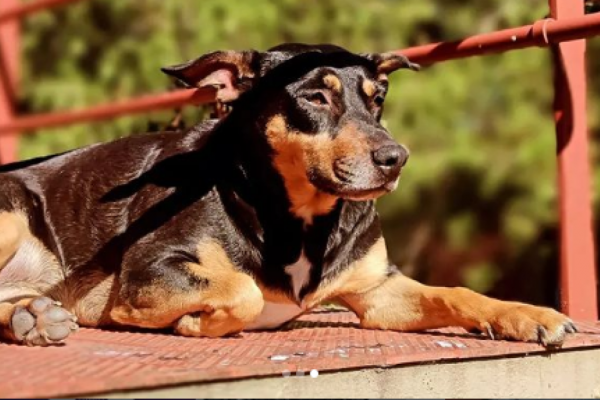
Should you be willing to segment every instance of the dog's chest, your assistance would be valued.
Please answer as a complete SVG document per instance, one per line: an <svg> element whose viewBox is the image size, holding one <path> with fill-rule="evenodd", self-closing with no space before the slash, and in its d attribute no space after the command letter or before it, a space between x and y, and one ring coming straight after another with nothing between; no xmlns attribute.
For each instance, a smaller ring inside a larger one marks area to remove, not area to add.
<svg viewBox="0 0 600 400"><path fill-rule="evenodd" d="M304 250L303 250L298 260L294 264L288 265L285 269L286 272L290 277L291 282L294 294L296 299L299 300L300 292L309 282L312 265L305 255Z"/></svg>
<svg viewBox="0 0 600 400"><path fill-rule="evenodd" d="M299 306L293 303L275 303L266 301L261 314L258 318L246 328L247 330L270 329L278 328L285 323L297 317L305 311L304 307ZM298 260L294 263L285 267L285 271L289 275L295 297L298 301L301 290L309 283L312 265L305 255L303 250Z"/></svg>

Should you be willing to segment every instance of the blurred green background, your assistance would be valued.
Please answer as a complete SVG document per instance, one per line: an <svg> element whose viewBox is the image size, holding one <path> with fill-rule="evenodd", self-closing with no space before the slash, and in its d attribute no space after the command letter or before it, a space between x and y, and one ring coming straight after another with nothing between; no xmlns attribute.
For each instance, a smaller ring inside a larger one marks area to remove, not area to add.
<svg viewBox="0 0 600 400"><path fill-rule="evenodd" d="M550 305L557 305L557 202L555 186L555 141L551 107L553 93L551 61L547 49L533 49L450 62L429 67L420 73L401 72L393 76L383 121L398 140L411 148L412 156L398 190L379 202L391 256L410 275L430 284L463 285L492 295ZM19 111L26 113L68 109L165 90L173 85L158 69L218 49L265 49L284 41L331 42L355 51L383 51L443 40L453 40L474 34L530 23L548 14L547 0L400 0L278 0L227 1L221 0L86 0L74 5L36 14L24 20L23 67ZM145 131L150 122L167 122L173 115L172 111L37 132L20 140L20 157L28 158ZM589 111L594 163L598 153L600 82L600 41L590 40L588 50L590 106ZM594 176L594 203L597 216L600 175L597 171ZM188 124L204 115L201 110L187 110ZM583 0L573 0L573 6L584 6Z"/></svg>

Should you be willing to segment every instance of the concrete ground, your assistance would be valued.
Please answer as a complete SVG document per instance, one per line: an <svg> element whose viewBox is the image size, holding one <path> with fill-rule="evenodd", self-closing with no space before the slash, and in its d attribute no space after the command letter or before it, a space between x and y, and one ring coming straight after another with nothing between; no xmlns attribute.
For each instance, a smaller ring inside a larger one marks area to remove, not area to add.
<svg viewBox="0 0 600 400"><path fill-rule="evenodd" d="M383 369L379 368L321 374L316 379L308 375L244 380L194 385L139 391L113 393L109 396L104 395L100 398L140 398L144 397L161 398L425 398L594 398L600 398L600 349L579 350L544 355L516 356L506 358L437 363L425 365L412 365Z"/></svg>

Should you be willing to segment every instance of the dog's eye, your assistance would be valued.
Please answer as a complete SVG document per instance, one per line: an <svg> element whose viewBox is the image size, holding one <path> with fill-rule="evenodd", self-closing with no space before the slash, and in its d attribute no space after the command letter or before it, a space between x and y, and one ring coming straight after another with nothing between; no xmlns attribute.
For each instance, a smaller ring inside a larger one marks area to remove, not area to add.
<svg viewBox="0 0 600 400"><path fill-rule="evenodd" d="M378 105L376 106L381 107L383 104L385 100L385 98L381 95L376 95L373 100L375 105Z"/></svg>
<svg viewBox="0 0 600 400"><path fill-rule="evenodd" d="M329 104L329 103L325 95L321 92L314 92L305 97L308 101L314 105L321 106L325 106Z"/></svg>

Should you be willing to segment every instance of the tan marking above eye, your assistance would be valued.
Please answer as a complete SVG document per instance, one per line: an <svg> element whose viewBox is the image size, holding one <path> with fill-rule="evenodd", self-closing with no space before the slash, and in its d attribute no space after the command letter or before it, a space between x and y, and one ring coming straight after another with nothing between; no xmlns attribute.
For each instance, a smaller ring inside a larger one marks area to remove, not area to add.
<svg viewBox="0 0 600 400"><path fill-rule="evenodd" d="M332 74L327 74L323 79L324 84L330 89L337 92L341 92L342 88L342 85L340 79L336 76Z"/></svg>
<svg viewBox="0 0 600 400"><path fill-rule="evenodd" d="M377 91L377 88L374 82L370 80L364 80L362 84L362 89L366 96L370 98L370 97L374 96Z"/></svg>

